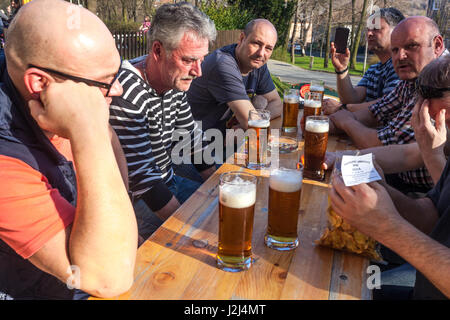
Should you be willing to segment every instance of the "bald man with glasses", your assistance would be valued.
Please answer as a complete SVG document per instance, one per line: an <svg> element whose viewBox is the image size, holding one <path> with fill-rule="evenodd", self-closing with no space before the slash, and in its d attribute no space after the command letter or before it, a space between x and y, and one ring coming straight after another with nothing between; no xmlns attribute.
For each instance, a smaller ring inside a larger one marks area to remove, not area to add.
<svg viewBox="0 0 450 320"><path fill-rule="evenodd" d="M134 265L138 241L136 217L127 191L127 171L125 159L117 137L109 125L109 105L113 97L121 95L123 90L116 78L121 62L113 37L100 19L87 10L61 0L34 0L21 8L10 26L5 51L6 59L0 59L1 78L0 83L0 206L0 299L70 299L84 297L88 294L103 297L111 297L127 291L133 282ZM79 18L79 25L74 29L67 25L73 14Z"/></svg>

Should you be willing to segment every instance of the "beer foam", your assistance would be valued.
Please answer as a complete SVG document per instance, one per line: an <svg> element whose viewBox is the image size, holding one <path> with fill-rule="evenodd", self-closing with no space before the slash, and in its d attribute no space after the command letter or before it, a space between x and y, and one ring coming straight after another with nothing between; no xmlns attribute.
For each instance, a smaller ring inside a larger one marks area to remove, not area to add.
<svg viewBox="0 0 450 320"><path fill-rule="evenodd" d="M304 105L304 106L312 108L320 108L321 106L321 101L311 100L305 100Z"/></svg>
<svg viewBox="0 0 450 320"><path fill-rule="evenodd" d="M310 132L319 133L324 133L329 131L329 125L328 121L314 120L309 120L307 119L305 127L305 130Z"/></svg>
<svg viewBox="0 0 450 320"><path fill-rule="evenodd" d="M249 127L262 128L268 128L270 125L270 120L262 119L253 119L248 121L248 125Z"/></svg>
<svg viewBox="0 0 450 320"><path fill-rule="evenodd" d="M269 179L269 185L271 189L281 192L293 192L297 191L301 188L302 184L302 172L294 170L283 170L277 169L272 171Z"/></svg>
<svg viewBox="0 0 450 320"><path fill-rule="evenodd" d="M298 103L299 103L299 97L296 95L288 95L284 96L284 102L293 104Z"/></svg>
<svg viewBox="0 0 450 320"><path fill-rule="evenodd" d="M220 186L219 201L224 205L230 208L234 208L236 209L249 207L255 204L256 198L256 185L250 182L237 177L230 183L226 183Z"/></svg>

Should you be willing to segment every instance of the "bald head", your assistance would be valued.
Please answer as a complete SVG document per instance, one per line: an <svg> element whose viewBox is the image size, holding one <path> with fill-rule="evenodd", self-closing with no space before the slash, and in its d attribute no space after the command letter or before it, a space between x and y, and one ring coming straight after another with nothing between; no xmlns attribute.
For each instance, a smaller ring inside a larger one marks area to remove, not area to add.
<svg viewBox="0 0 450 320"><path fill-rule="evenodd" d="M97 78L108 69L117 71L120 59L110 32L97 16L85 9L61 0L34 0L23 6L16 16L8 31L8 38L5 49L8 66L12 78L27 69L28 63L43 67L51 68L71 74L92 78Z"/></svg>
<svg viewBox="0 0 450 320"><path fill-rule="evenodd" d="M391 43L392 59L395 70L401 80L412 80L416 79L423 68L429 63L440 56L445 49L442 37L437 26L432 19L422 16L412 16L400 22L393 31L391 35Z"/></svg>
<svg viewBox="0 0 450 320"><path fill-rule="evenodd" d="M244 31L245 36L249 36L255 29L262 28L266 28L270 30L277 36L277 32L276 29L271 22L265 19L255 19L251 21L245 26L243 33Z"/></svg>

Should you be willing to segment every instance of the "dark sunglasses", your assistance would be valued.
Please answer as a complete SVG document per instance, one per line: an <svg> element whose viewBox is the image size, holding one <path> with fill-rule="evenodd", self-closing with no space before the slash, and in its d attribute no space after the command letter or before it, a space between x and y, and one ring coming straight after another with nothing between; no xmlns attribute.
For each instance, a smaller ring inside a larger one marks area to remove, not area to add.
<svg viewBox="0 0 450 320"><path fill-rule="evenodd" d="M450 91L450 88L435 88L430 86L420 85L420 83L417 87L417 90L421 97L425 99L439 98L443 98L444 92L449 91Z"/></svg>
<svg viewBox="0 0 450 320"><path fill-rule="evenodd" d="M66 74L62 72L47 68L40 67L32 64L28 64L28 68L34 68L50 73L52 73L58 76L77 82L81 82L86 84L89 86L93 86L105 89L107 89L107 92L105 96L108 97L111 89L113 85L118 78L120 69L122 66L122 59L118 71L114 77L111 83L106 83L80 77Z"/></svg>

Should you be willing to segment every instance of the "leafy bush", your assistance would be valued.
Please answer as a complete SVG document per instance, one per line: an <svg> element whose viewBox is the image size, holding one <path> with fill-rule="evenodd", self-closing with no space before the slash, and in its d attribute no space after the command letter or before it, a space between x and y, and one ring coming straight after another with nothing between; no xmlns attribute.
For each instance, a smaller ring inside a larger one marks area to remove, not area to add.
<svg viewBox="0 0 450 320"><path fill-rule="evenodd" d="M240 10L237 5L222 5L215 3L208 5L202 3L200 9L214 21L217 30L225 30L244 29L245 25L253 18L248 12L247 10Z"/></svg>

